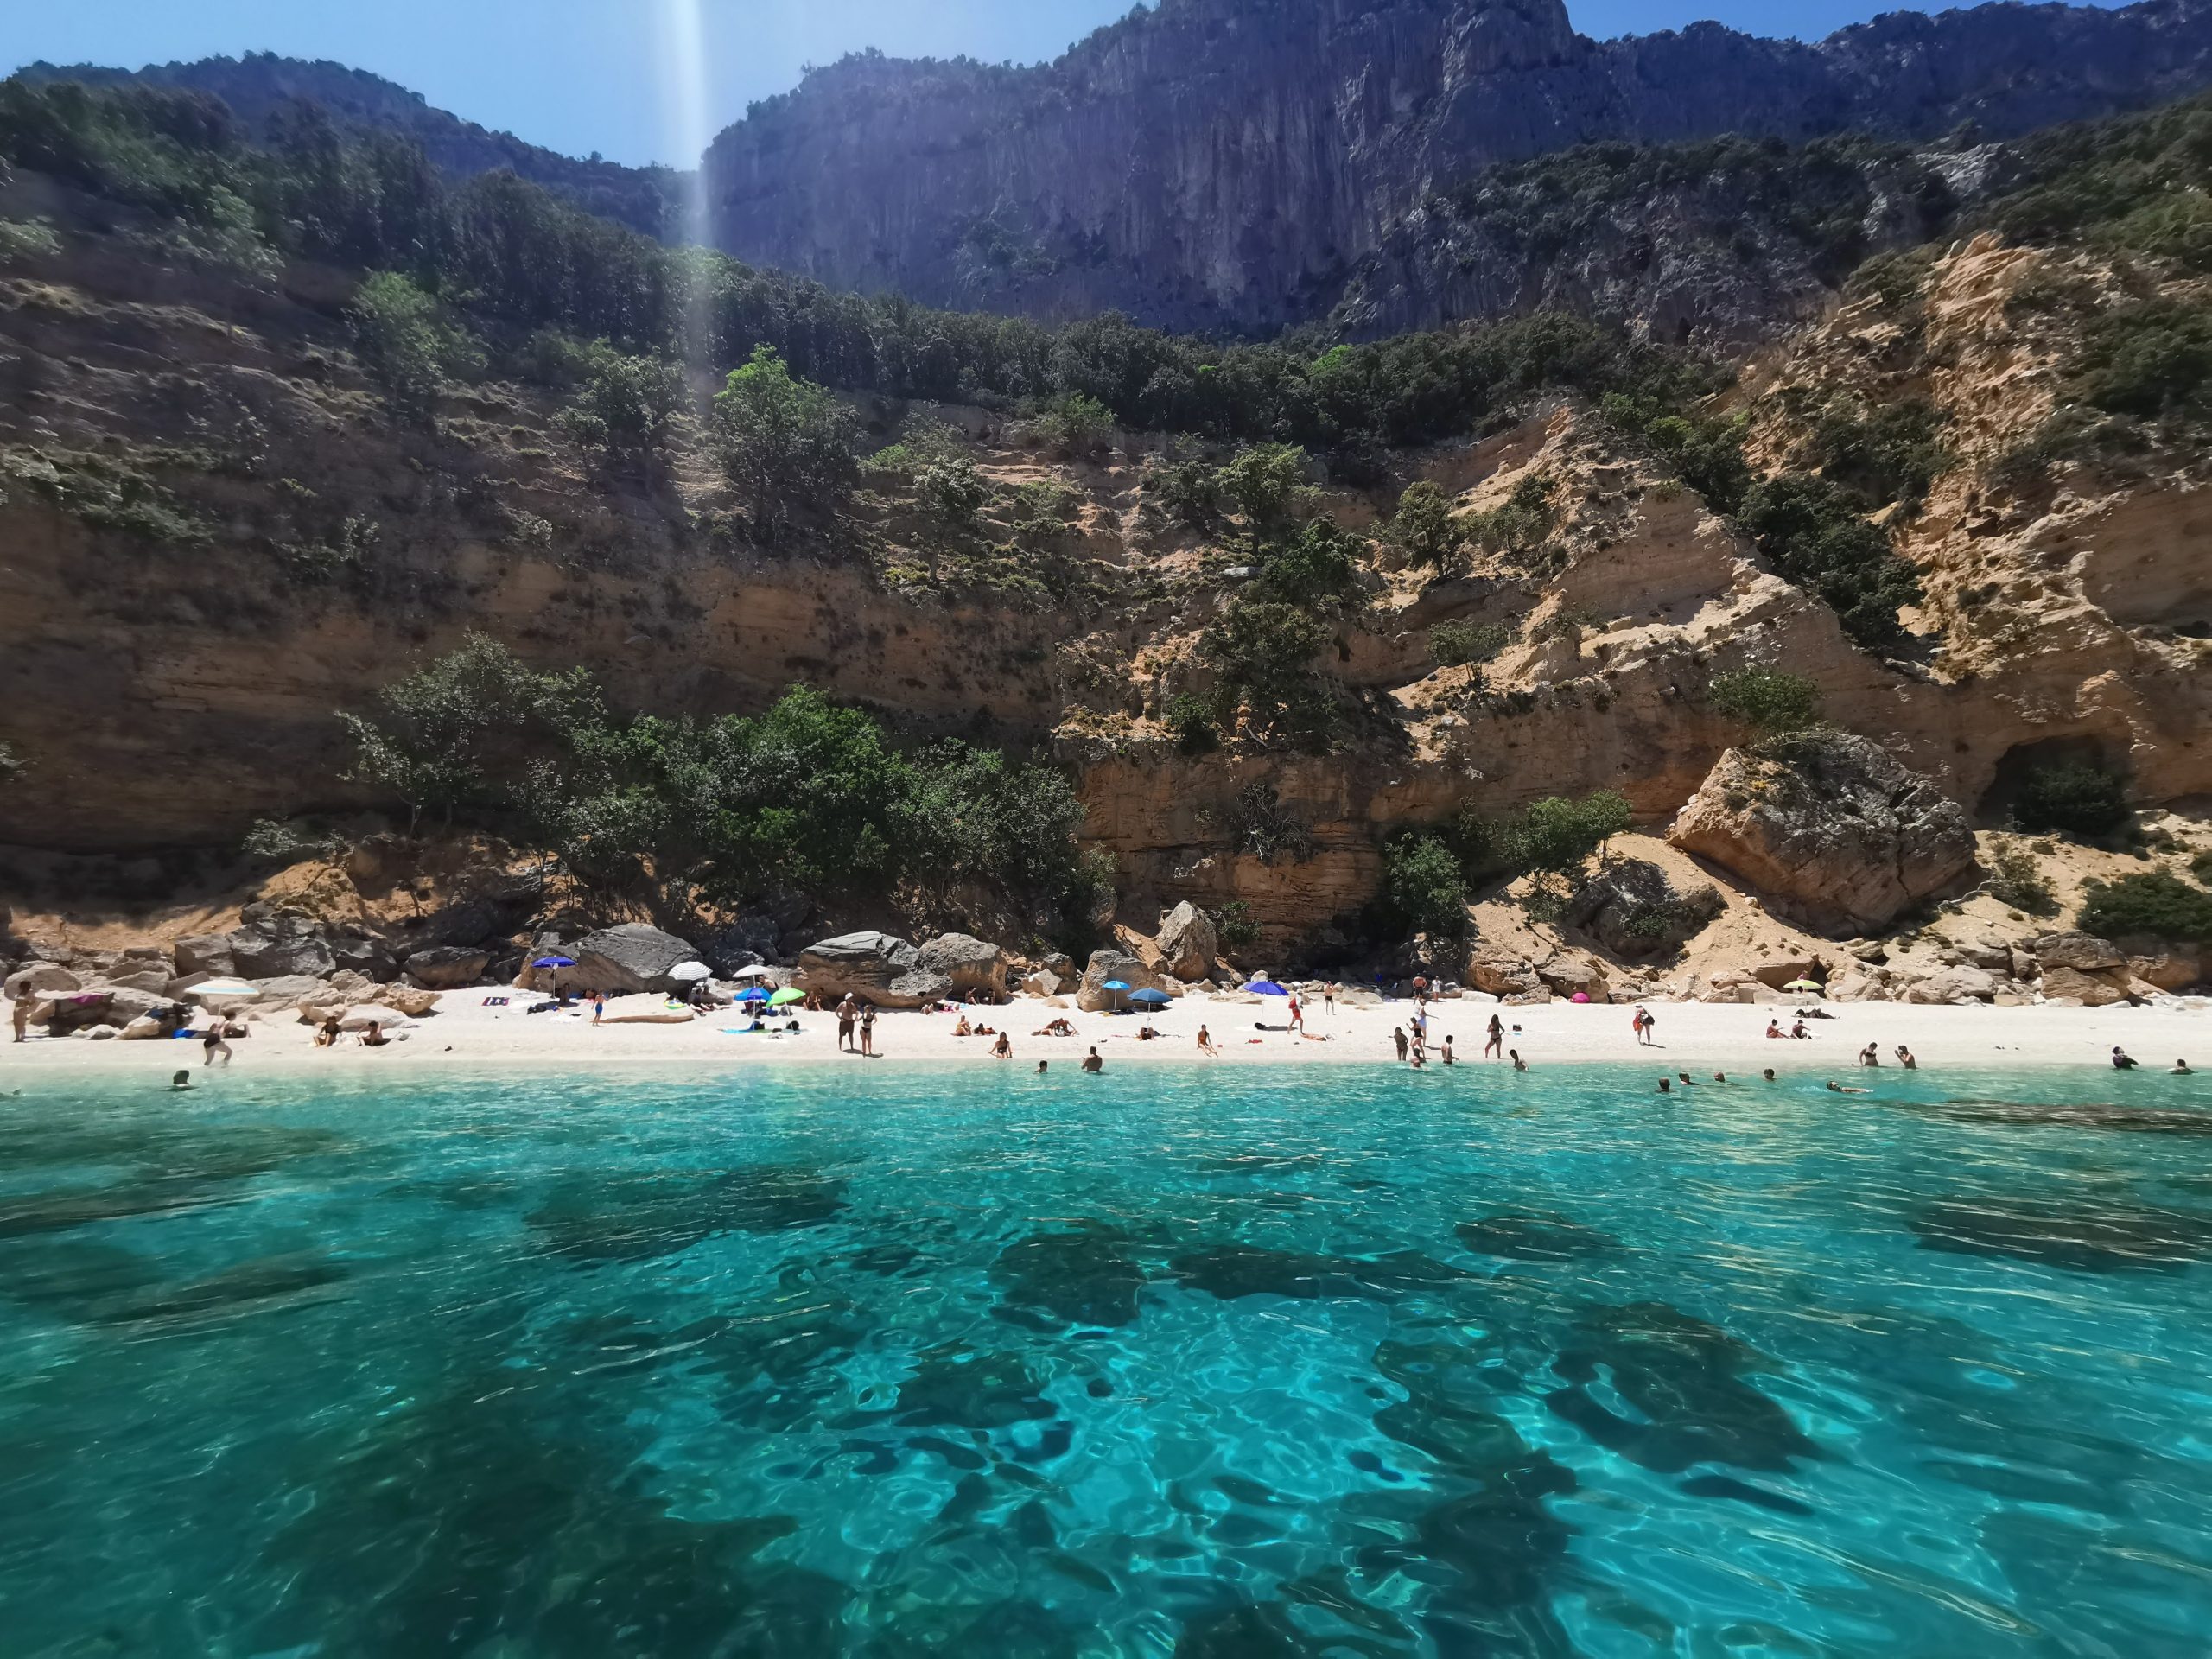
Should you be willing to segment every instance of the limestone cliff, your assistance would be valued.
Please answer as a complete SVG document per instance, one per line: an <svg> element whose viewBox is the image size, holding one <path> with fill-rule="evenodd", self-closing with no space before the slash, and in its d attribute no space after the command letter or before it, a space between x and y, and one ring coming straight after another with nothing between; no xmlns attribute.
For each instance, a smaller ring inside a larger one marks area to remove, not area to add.
<svg viewBox="0 0 2212 1659"><path fill-rule="evenodd" d="M1598 139L1673 140L1725 132L1795 138L1853 129L1928 138L1968 121L1992 137L2147 104L2201 87L2212 75L2212 9L2199 0L2152 0L2120 10L1994 4L1935 16L1896 12L1811 44L1754 38L1713 25L1599 43L1575 35L1560 0L1170 0L1099 31L1055 62L1029 69L858 56L813 72L794 93L765 101L716 139L704 161L717 244L744 258L804 272L836 286L898 292L930 302L1066 317L1115 308L1160 325L1268 327L1328 310L1357 262L1389 249L1406 214L1484 168Z"/></svg>

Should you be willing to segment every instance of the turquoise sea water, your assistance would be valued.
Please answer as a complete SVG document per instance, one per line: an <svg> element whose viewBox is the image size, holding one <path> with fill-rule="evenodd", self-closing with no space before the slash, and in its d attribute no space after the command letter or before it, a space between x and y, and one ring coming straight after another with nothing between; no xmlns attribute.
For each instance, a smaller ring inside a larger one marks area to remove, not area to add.
<svg viewBox="0 0 2212 1659"><path fill-rule="evenodd" d="M2203 1080L2102 1074L1881 1077L1876 1097L1836 1097L1813 1079L1654 1097L1646 1071L1126 1071L1099 1077L862 1065L772 1076L309 1084L236 1073L181 1097L137 1083L42 1083L0 1107L0 1647L18 1655L1567 1655L2202 1656L2212 1648L2212 1101Z"/></svg>

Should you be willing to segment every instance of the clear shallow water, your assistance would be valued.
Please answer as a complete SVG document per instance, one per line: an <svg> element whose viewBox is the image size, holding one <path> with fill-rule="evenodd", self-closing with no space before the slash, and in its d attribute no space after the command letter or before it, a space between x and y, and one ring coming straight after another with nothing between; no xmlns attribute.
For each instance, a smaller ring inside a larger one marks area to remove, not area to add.
<svg viewBox="0 0 2212 1659"><path fill-rule="evenodd" d="M2201 1078L1883 1074L1878 1099L1830 1096L1812 1082L1653 1097L1642 1069L1122 1072L1098 1077L851 1067L764 1077L319 1087L238 1073L185 1097L113 1083L0 1103L0 1642L10 1655L712 1655L1839 1654L2202 1656L2212 1637L2212 1123Z"/></svg>

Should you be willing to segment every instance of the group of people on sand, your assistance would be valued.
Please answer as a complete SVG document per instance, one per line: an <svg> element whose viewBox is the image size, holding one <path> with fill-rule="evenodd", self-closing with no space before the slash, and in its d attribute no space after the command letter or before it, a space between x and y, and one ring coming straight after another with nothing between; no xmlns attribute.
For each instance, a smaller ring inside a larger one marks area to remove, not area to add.
<svg viewBox="0 0 2212 1659"><path fill-rule="evenodd" d="M876 1058L873 1045L877 1011L872 1003L864 1004L849 991L836 1007L836 1014L839 1052L853 1052L865 1057Z"/></svg>

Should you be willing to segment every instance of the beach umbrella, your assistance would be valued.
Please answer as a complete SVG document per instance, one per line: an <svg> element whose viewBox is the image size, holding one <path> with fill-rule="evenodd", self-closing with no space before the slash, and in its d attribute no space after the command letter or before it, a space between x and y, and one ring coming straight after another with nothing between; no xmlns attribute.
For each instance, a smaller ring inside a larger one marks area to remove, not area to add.
<svg viewBox="0 0 2212 1659"><path fill-rule="evenodd" d="M183 995L198 997L247 997L258 995L260 988L246 981L234 978L219 978L204 982L188 989Z"/></svg>
<svg viewBox="0 0 2212 1659"><path fill-rule="evenodd" d="M1128 992L1130 988L1127 982L1118 980L1109 980L1103 982L1102 988L1116 994L1116 1001L1117 1007L1120 1000L1120 994Z"/></svg>
<svg viewBox="0 0 2212 1659"><path fill-rule="evenodd" d="M668 977L683 982L696 982L712 978L713 971L707 964L696 961L688 961L676 965L668 970Z"/></svg>
<svg viewBox="0 0 2212 1659"><path fill-rule="evenodd" d="M1287 996L1290 994L1283 986L1271 980L1255 978L1243 988L1246 992L1263 995Z"/></svg>
<svg viewBox="0 0 2212 1659"><path fill-rule="evenodd" d="M772 976L775 970L765 964L759 964L741 969L728 977L734 981L768 978Z"/></svg>
<svg viewBox="0 0 2212 1659"><path fill-rule="evenodd" d="M1586 1004L1592 1000L1586 992L1576 991L1569 999L1570 1002Z"/></svg>
<svg viewBox="0 0 2212 1659"><path fill-rule="evenodd" d="M786 987L775 991L767 998L770 1007L780 1007L804 1001L807 994L797 988Z"/></svg>
<svg viewBox="0 0 2212 1659"><path fill-rule="evenodd" d="M557 969L575 965L575 959L557 955L550 955L535 960L531 965L535 969Z"/></svg>
<svg viewBox="0 0 2212 1659"><path fill-rule="evenodd" d="M771 1001L772 994L764 987L754 984L736 994L734 1000L738 1002L760 1003Z"/></svg>
<svg viewBox="0 0 2212 1659"><path fill-rule="evenodd" d="M1158 989L1147 988L1135 992L1129 999L1132 1003L1152 1007L1167 1006L1173 1000L1169 995Z"/></svg>
<svg viewBox="0 0 2212 1659"><path fill-rule="evenodd" d="M1821 993L1824 989L1821 982L1802 978L1785 984L1782 988L1788 991Z"/></svg>

